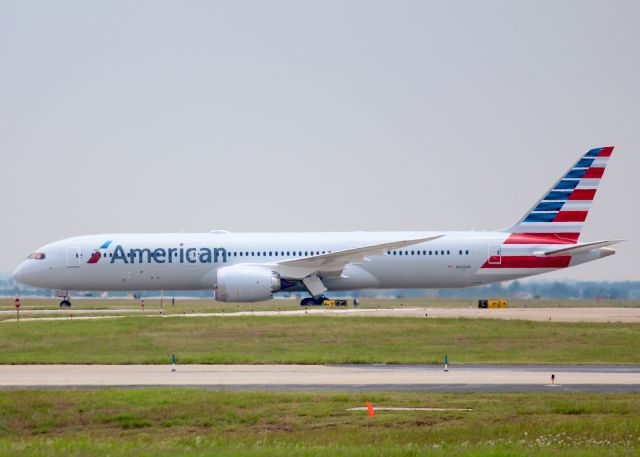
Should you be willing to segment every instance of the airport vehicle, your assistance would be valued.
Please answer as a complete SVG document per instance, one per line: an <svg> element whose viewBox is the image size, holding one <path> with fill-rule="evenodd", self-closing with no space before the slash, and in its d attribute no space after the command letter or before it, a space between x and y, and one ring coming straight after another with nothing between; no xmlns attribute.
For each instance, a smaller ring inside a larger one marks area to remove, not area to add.
<svg viewBox="0 0 640 457"><path fill-rule="evenodd" d="M68 238L44 246L28 257L12 274L16 280L33 286L65 290L68 298L70 290L184 290L213 289L217 300L225 302L249 302L267 300L278 291L307 291L315 304L324 303L323 292L369 289L436 288L461 288L532 276L593 261L616 253L610 246L620 240L578 242L581 230L614 147L603 147L587 151L542 197L522 218L509 228L497 231L451 231L304 233L231 233L218 230L208 233L130 234L103 234Z"/></svg>
<svg viewBox="0 0 640 457"><path fill-rule="evenodd" d="M328 299L328 298L323 301L323 305L326 307L346 307L347 305L347 300L341 299Z"/></svg>
<svg viewBox="0 0 640 457"><path fill-rule="evenodd" d="M479 299L478 302L478 309L491 309L508 308L508 301L505 299Z"/></svg>

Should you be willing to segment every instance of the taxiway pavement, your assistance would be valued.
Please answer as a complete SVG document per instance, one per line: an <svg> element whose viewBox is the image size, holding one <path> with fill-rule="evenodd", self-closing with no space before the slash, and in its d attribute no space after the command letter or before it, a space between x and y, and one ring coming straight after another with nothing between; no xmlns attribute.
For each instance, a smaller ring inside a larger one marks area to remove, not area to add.
<svg viewBox="0 0 640 457"><path fill-rule="evenodd" d="M601 366L472 365L466 366L451 366L446 373L442 366L428 365L178 365L173 373L171 365L1 365L0 370L0 388L89 388L112 387L184 386L225 389L302 390L403 390L448 391L528 391L551 390L604 391L640 391L640 366L629 365ZM551 374L555 374L555 383L551 382Z"/></svg>
<svg viewBox="0 0 640 457"><path fill-rule="evenodd" d="M158 311L147 311L143 313L138 310L129 309L113 310L35 310L21 311L22 316L21 321L72 320L120 318L117 314L130 314L135 312L140 317L168 318L173 317L222 317L245 316L297 316L370 317L411 317L444 318L474 318L566 322L597 322L604 323L611 322L640 323L640 308L610 307L577 307L575 308L517 308L495 309L460 308L394 308L366 309L358 308L340 309L314 308L299 310L223 312L171 314L162 314ZM0 311L0 315L15 315L15 311ZM55 317L28 317L35 314L47 314ZM16 319L5 319L4 323L16 322ZM92 314L92 316L83 316L83 314Z"/></svg>

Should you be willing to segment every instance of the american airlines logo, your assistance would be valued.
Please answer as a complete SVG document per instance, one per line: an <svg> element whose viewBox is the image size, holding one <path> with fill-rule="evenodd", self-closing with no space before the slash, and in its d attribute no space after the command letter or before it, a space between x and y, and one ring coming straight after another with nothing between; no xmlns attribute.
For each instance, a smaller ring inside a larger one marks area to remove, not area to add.
<svg viewBox="0 0 640 457"><path fill-rule="evenodd" d="M203 247L197 248L193 247L159 248L152 249L148 248L132 248L125 250L122 245L116 245L113 251L108 258L111 264L119 262L126 264L131 264L156 263L160 264L169 263L187 263L191 264L202 263L215 263L227 261L227 250L224 248L211 248ZM98 249L93 252L87 263L96 263L104 256L99 249L107 249L112 241L107 241Z"/></svg>
<svg viewBox="0 0 640 457"><path fill-rule="evenodd" d="M98 262L102 256L102 253L98 250L101 249L107 249L110 245L112 242L112 240L108 240L100 246L100 248L93 251L87 263L92 264L94 264Z"/></svg>

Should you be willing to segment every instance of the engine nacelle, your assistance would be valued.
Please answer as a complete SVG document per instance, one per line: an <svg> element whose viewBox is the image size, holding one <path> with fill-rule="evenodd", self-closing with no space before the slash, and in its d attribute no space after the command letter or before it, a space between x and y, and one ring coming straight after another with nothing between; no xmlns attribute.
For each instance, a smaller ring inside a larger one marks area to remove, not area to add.
<svg viewBox="0 0 640 457"><path fill-rule="evenodd" d="M219 268L217 272L216 300L224 302L251 302L268 300L272 298L272 293L281 289L281 282L279 277L276 273L265 267L240 265Z"/></svg>

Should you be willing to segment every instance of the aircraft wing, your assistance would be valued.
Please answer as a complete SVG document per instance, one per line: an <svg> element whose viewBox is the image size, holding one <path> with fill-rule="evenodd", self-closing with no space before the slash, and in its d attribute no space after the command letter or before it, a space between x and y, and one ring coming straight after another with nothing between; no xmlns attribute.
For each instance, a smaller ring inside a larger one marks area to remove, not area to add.
<svg viewBox="0 0 640 457"><path fill-rule="evenodd" d="M347 249L324 254L295 259L285 260L271 264L272 268L276 271L283 277L289 279L303 279L313 274L335 272L340 273L350 263L356 263L365 261L368 256L377 255L385 255L387 251L434 240L442 237L444 235L438 235L430 237L396 241Z"/></svg>
<svg viewBox="0 0 640 457"><path fill-rule="evenodd" d="M614 244L625 240L608 240L606 241L601 241L581 244L563 248L546 251L541 251L533 253L537 256L546 257L562 256L575 255L579 253L585 252Z"/></svg>

